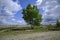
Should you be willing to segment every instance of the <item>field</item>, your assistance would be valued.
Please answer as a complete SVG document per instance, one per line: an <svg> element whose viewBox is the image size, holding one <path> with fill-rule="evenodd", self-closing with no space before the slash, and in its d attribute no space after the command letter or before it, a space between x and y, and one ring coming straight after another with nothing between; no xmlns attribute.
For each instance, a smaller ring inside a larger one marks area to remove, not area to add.
<svg viewBox="0 0 60 40"><path fill-rule="evenodd" d="M33 28L35 29L31 29L31 27L9 27L3 26L5 27L0 27L0 40L41 40L39 39L44 40L60 40L60 31L56 31L48 30L48 28L38 27L39 26L35 27Z"/></svg>
<svg viewBox="0 0 60 40"><path fill-rule="evenodd" d="M7 35L5 34L11 35L9 34L14 35L18 33L19 34L29 33L40 32L44 32L51 31L46 28L38 27L34 27L34 29L31 29L31 27L0 27L0 35Z"/></svg>

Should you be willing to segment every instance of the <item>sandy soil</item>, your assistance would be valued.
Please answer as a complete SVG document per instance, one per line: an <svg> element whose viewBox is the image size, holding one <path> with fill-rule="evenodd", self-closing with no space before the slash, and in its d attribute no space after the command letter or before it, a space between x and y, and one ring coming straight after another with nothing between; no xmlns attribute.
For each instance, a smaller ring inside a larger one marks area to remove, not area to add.
<svg viewBox="0 0 60 40"><path fill-rule="evenodd" d="M35 33L27 34L23 34L13 35L1 36L0 35L0 40L60 40L60 31L55 31L53 32L43 32Z"/></svg>

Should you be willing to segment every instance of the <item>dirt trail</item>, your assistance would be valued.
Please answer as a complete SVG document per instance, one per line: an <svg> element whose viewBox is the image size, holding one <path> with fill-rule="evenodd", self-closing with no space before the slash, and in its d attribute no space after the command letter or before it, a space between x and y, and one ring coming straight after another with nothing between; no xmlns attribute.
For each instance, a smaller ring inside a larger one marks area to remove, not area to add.
<svg viewBox="0 0 60 40"><path fill-rule="evenodd" d="M0 40L60 40L60 31L56 31L52 32L43 32L39 33L41 32L37 33L25 34L12 35L6 36L0 36Z"/></svg>

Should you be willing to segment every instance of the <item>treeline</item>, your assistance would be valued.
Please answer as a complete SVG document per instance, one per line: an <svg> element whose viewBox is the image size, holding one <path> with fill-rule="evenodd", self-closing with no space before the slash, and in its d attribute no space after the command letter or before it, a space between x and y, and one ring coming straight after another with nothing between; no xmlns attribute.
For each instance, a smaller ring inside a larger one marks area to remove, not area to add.
<svg viewBox="0 0 60 40"><path fill-rule="evenodd" d="M60 21L58 19L56 22L56 27L59 28L60 28Z"/></svg>
<svg viewBox="0 0 60 40"><path fill-rule="evenodd" d="M56 24L52 25L52 24L47 25L47 28L53 30L60 30L60 21L58 20L56 20Z"/></svg>

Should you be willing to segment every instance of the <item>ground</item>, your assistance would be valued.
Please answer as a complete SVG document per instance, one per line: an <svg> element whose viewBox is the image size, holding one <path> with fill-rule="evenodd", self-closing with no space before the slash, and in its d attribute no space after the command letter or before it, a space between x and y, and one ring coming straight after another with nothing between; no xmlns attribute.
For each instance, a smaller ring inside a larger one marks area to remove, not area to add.
<svg viewBox="0 0 60 40"><path fill-rule="evenodd" d="M60 31L53 31L49 32L40 32L32 33L24 34L12 35L6 35L0 36L0 40L60 40Z"/></svg>

